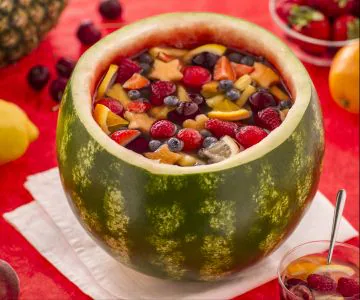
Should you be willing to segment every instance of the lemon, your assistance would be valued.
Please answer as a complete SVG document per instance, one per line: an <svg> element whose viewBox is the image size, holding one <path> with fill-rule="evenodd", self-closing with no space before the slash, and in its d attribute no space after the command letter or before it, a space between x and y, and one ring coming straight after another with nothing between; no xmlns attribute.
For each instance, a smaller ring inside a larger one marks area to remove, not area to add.
<svg viewBox="0 0 360 300"><path fill-rule="evenodd" d="M21 108L14 104L0 99L0 166L6 163L17 159L25 153L30 143L38 138L39 132L37 128L28 118L25 112Z"/></svg>
<svg viewBox="0 0 360 300"><path fill-rule="evenodd" d="M184 59L185 63L189 63L192 59L195 56L201 53L206 52L212 53L217 55L222 56L225 52L227 48L225 46L217 44L206 44L189 51L183 58L183 61Z"/></svg>

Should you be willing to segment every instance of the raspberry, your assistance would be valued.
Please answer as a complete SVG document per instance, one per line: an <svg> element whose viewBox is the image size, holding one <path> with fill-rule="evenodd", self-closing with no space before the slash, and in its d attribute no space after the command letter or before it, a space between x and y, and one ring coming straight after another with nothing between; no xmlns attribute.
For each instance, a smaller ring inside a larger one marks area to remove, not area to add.
<svg viewBox="0 0 360 300"><path fill-rule="evenodd" d="M205 124L205 128L211 132L212 134L218 138L220 138L226 135L233 137L235 137L236 132L239 128L238 125L232 122L223 121L218 119L209 119Z"/></svg>
<svg viewBox="0 0 360 300"><path fill-rule="evenodd" d="M130 59L124 58L120 60L117 76L116 82L118 82L122 84L126 82L129 78L131 78L134 73L137 73L141 71L141 69L139 65Z"/></svg>
<svg viewBox="0 0 360 300"><path fill-rule="evenodd" d="M151 84L151 91L152 93L150 99L151 103L156 106L163 105L164 98L172 94L176 91L176 86L173 82L167 81L158 81Z"/></svg>
<svg viewBox="0 0 360 300"><path fill-rule="evenodd" d="M345 297L350 297L360 293L360 289L359 284L356 280L349 278L341 277L340 279L339 277L337 289L340 294Z"/></svg>
<svg viewBox="0 0 360 300"><path fill-rule="evenodd" d="M336 282L331 278L327 276L323 275L315 274L310 274L307 278L307 282L309 287L312 289L317 291L326 292L335 290L336 286Z"/></svg>
<svg viewBox="0 0 360 300"><path fill-rule="evenodd" d="M236 139L244 148L248 148L258 143L268 135L265 130L259 127L255 126L245 126L240 128L238 132L236 134Z"/></svg>
<svg viewBox="0 0 360 300"><path fill-rule="evenodd" d="M199 88L203 85L211 80L211 73L206 69L202 67L198 66L189 66L184 68L183 73L183 78L182 80L185 85L189 87L195 88Z"/></svg>
<svg viewBox="0 0 360 300"><path fill-rule="evenodd" d="M197 130L189 128L185 128L180 130L177 135L178 139L182 140L184 144L183 150L187 151L196 150L200 148L202 144L203 138L199 132Z"/></svg>
<svg viewBox="0 0 360 300"><path fill-rule="evenodd" d="M258 124L256 125L260 125L262 127L271 131L275 129L280 126L282 122L281 121L279 113L276 109L268 107L264 109L257 113L257 117L256 120Z"/></svg>
<svg viewBox="0 0 360 300"><path fill-rule="evenodd" d="M144 102L140 100L141 101L136 101L132 102L127 105L127 110L132 112L139 113L143 113L147 111L151 108L151 104L147 102Z"/></svg>
<svg viewBox="0 0 360 300"><path fill-rule="evenodd" d="M124 112L124 109L122 105L119 101L109 98L104 98L96 102L96 104L101 104L107 107L114 113L120 116L123 116Z"/></svg>
<svg viewBox="0 0 360 300"><path fill-rule="evenodd" d="M169 138L175 135L176 131L176 125L173 123L167 120L161 120L154 123L151 128L150 131L151 136L155 139L162 139Z"/></svg>

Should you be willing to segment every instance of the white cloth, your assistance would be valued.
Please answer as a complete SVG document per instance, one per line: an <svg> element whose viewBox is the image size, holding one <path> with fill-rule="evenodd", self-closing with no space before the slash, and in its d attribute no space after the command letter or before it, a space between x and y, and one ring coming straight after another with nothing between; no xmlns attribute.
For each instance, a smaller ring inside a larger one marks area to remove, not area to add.
<svg viewBox="0 0 360 300"><path fill-rule="evenodd" d="M29 177L25 185L36 200L20 207L11 212L4 214L4 218L10 223L51 263L71 281L75 283L84 293L96 299L228 299L246 292L275 278L277 267L281 258L287 251L296 246L307 241L329 239L334 207L319 191L311 207L296 230L286 242L275 252L269 257L250 268L240 273L238 277L230 281L218 283L185 283L166 281L144 275L123 266L102 250L87 234L75 218L67 202L61 186L58 172L56 168ZM345 241L359 234L344 217L341 226L337 241Z"/></svg>

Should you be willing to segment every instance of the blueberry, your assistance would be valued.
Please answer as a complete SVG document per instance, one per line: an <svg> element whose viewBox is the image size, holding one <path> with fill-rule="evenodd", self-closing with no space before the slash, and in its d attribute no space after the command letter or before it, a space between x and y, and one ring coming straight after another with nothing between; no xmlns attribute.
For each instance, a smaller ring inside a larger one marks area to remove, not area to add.
<svg viewBox="0 0 360 300"><path fill-rule="evenodd" d="M177 138L173 138L175 137L171 138L167 141L168 146L170 151L175 152L179 152L183 149L184 145L183 141L182 141Z"/></svg>
<svg viewBox="0 0 360 300"><path fill-rule="evenodd" d="M189 95L189 99L190 98L192 102L196 103L198 106L204 103L204 101L205 101L203 96L199 94L194 93L190 93Z"/></svg>
<svg viewBox="0 0 360 300"><path fill-rule="evenodd" d="M154 152L155 151L162 145L161 141L157 140L150 140L149 143L149 147L150 151Z"/></svg>
<svg viewBox="0 0 360 300"><path fill-rule="evenodd" d="M284 100L282 101L281 101L279 106L280 110L286 109L290 109L292 106L292 101L290 100Z"/></svg>
<svg viewBox="0 0 360 300"><path fill-rule="evenodd" d="M179 99L175 96L168 96L164 98L164 104L170 106L175 106L179 103Z"/></svg>
<svg viewBox="0 0 360 300"><path fill-rule="evenodd" d="M192 64L204 67L204 68L211 69L215 66L216 63L219 58L219 56L215 54L208 52L202 52L194 57L192 60Z"/></svg>
<svg viewBox="0 0 360 300"><path fill-rule="evenodd" d="M230 90L226 92L226 97L232 101L237 101L235 100L239 99L240 95L240 91L236 89L230 89Z"/></svg>
<svg viewBox="0 0 360 300"><path fill-rule="evenodd" d="M235 52L233 52L229 54L228 57L229 60L236 63L241 63L241 58L242 60L243 55L240 55L242 54Z"/></svg>
<svg viewBox="0 0 360 300"><path fill-rule="evenodd" d="M145 52L141 54L138 58L139 62L141 63L145 63L151 65L153 63L153 59L151 55L149 53Z"/></svg>
<svg viewBox="0 0 360 300"><path fill-rule="evenodd" d="M139 65L141 68L142 69L141 72L142 75L145 75L149 73L151 69L151 66L149 64L145 63L139 63Z"/></svg>
<svg viewBox="0 0 360 300"><path fill-rule="evenodd" d="M213 134L209 131L205 129L204 129L200 131L200 134L204 137L211 137L212 135Z"/></svg>
<svg viewBox="0 0 360 300"><path fill-rule="evenodd" d="M64 78L69 78L75 66L75 61L72 60L68 58L63 57L59 59L56 64L56 70L59 76L66 77Z"/></svg>
<svg viewBox="0 0 360 300"><path fill-rule="evenodd" d="M99 11L100 13L104 18L113 20L118 18L121 16L122 10L121 4L120 4L118 0L102 0L100 3L99 7Z"/></svg>
<svg viewBox="0 0 360 300"><path fill-rule="evenodd" d="M242 64L248 65L249 66L253 66L253 65L255 61L256 60L252 57L248 55L243 57L242 58L240 62Z"/></svg>
<svg viewBox="0 0 360 300"><path fill-rule="evenodd" d="M48 68L44 66L40 65L39 65L32 67L28 73L27 78L29 84L32 88L36 90L40 90L44 88L50 78L50 73Z"/></svg>
<svg viewBox="0 0 360 300"><path fill-rule="evenodd" d="M128 90L128 95L131 100L135 100L140 98L141 96L141 95L140 91L136 90L130 90L129 92Z"/></svg>
<svg viewBox="0 0 360 300"><path fill-rule="evenodd" d="M210 147L210 146L218 141L218 139L214 137L210 136L211 137L206 137L203 142L203 147L206 148Z"/></svg>
<svg viewBox="0 0 360 300"><path fill-rule="evenodd" d="M51 82L49 89L50 93L51 96L54 101L59 102L61 101L67 83L67 79L63 78L64 77L59 77Z"/></svg>
<svg viewBox="0 0 360 300"><path fill-rule="evenodd" d="M219 83L219 90L222 91L227 91L233 88L233 81L231 80L221 80Z"/></svg>
<svg viewBox="0 0 360 300"><path fill-rule="evenodd" d="M77 36L81 43L85 45L91 45L97 42L101 37L101 33L99 29L95 26L93 22L89 20L84 20L79 26L77 32Z"/></svg>

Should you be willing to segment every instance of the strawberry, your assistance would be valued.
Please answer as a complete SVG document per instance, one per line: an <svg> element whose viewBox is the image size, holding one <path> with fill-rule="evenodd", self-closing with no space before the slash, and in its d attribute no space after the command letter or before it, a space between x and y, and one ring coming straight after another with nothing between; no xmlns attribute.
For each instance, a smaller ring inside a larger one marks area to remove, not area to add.
<svg viewBox="0 0 360 300"><path fill-rule="evenodd" d="M149 110L150 110L151 106L152 105L148 102L143 101L139 100L131 102L130 102L127 107L127 110L131 112L139 113L143 113Z"/></svg>
<svg viewBox="0 0 360 300"><path fill-rule="evenodd" d="M222 56L217 62L214 68L214 72L213 74L214 80L220 81L221 80L225 80L225 79L234 81L236 78L235 71L232 66L229 60L226 56Z"/></svg>
<svg viewBox="0 0 360 300"><path fill-rule="evenodd" d="M176 90L176 86L173 82L169 81L157 81L151 84L151 93L150 100L153 105L158 106L163 105L163 101L165 97L169 96L175 92Z"/></svg>
<svg viewBox="0 0 360 300"><path fill-rule="evenodd" d="M177 129L175 124L167 120L161 120L156 122L151 126L150 133L153 139L164 139L169 138L175 135Z"/></svg>
<svg viewBox="0 0 360 300"><path fill-rule="evenodd" d="M270 107L268 107L258 112L255 121L260 126L271 131L280 126L282 122L281 123L280 115L278 110Z"/></svg>
<svg viewBox="0 0 360 300"><path fill-rule="evenodd" d="M281 19L286 23L288 23L288 19L291 13L291 11L294 5L304 5L306 1L302 0L281 0L276 2L276 12Z"/></svg>
<svg viewBox="0 0 360 300"><path fill-rule="evenodd" d="M148 79L138 73L134 73L123 85L124 88L132 90L135 90L143 88L149 85L150 83Z"/></svg>
<svg viewBox="0 0 360 300"><path fill-rule="evenodd" d="M244 148L248 148L258 143L268 135L266 131L259 127L250 125L248 126L244 126L240 128L235 137L238 143L240 143Z"/></svg>
<svg viewBox="0 0 360 300"><path fill-rule="evenodd" d="M359 18L357 18L351 15L344 15L339 17L335 20L335 21L333 25L333 40L339 41L358 38L359 36Z"/></svg>
<svg viewBox="0 0 360 300"><path fill-rule="evenodd" d="M197 130L189 128L184 128L186 129L182 129L178 132L177 137L179 140L183 141L184 145L183 149L186 151L190 151L199 149L201 147L203 139L202 135Z"/></svg>
<svg viewBox="0 0 360 300"><path fill-rule="evenodd" d="M239 126L233 122L224 121L217 119L209 119L205 124L205 129L209 130L212 134L218 138L220 138L226 135L233 137L235 137L236 132L239 128Z"/></svg>
<svg viewBox="0 0 360 300"><path fill-rule="evenodd" d="M110 98L103 98L96 102L96 104L101 104L105 106L111 110L114 113L122 117L123 117L124 113L124 108L122 104L118 101Z"/></svg>
<svg viewBox="0 0 360 300"><path fill-rule="evenodd" d="M309 287L314 290L323 292L334 291L336 287L336 283L332 278L325 275L315 274L310 274L307 278L307 282Z"/></svg>
<svg viewBox="0 0 360 300"><path fill-rule="evenodd" d="M233 69L235 72L237 78L242 76L243 75L251 73L253 70L254 72L254 67L243 64L239 64L232 62L231 61L231 65Z"/></svg>
<svg viewBox="0 0 360 300"><path fill-rule="evenodd" d="M308 5L317 9L318 9L323 12L326 16L330 17L334 17L346 14L352 11L352 10L356 5L357 0L307 0L307 5Z"/></svg>
<svg viewBox="0 0 360 300"><path fill-rule="evenodd" d="M211 80L211 76L210 72L206 69L202 67L198 66L188 66L184 68L183 73L183 78L182 80L184 84L188 87L196 88L200 88L205 84Z"/></svg>
<svg viewBox="0 0 360 300"><path fill-rule="evenodd" d="M122 84L128 80L130 78L131 78L134 73L138 73L141 71L141 67L135 62L127 58L120 59L119 66L116 81Z"/></svg>
<svg viewBox="0 0 360 300"><path fill-rule="evenodd" d="M338 279L337 289L340 294L345 297L350 297L360 293L360 289L359 282L356 281L356 280L349 278L342 277Z"/></svg>
<svg viewBox="0 0 360 300"><path fill-rule="evenodd" d="M138 130L128 129L124 130L120 130L115 132L110 136L112 140L113 140L120 145L125 146L138 137L142 133Z"/></svg>

